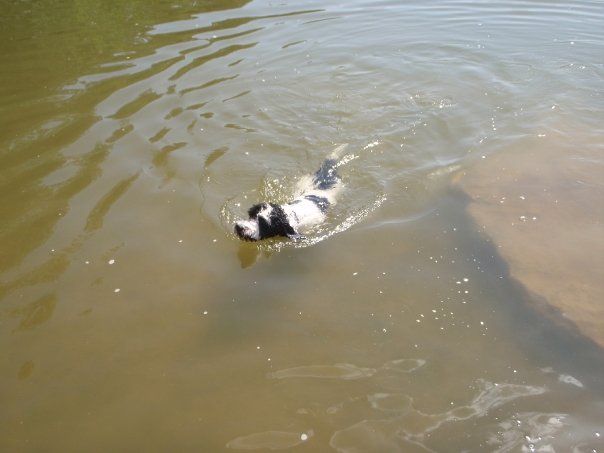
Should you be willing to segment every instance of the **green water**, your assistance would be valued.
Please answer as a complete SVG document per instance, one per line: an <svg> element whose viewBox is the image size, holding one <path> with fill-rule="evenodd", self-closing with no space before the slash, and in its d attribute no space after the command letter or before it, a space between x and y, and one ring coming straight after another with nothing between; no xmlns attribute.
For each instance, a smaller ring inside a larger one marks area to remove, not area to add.
<svg viewBox="0 0 604 453"><path fill-rule="evenodd" d="M604 119L604 4L600 1L362 2L107 2L49 1L0 2L0 345L0 450L5 451L219 451L233 449L332 451L604 451L604 357L593 341L566 330L536 309L529 294L509 273L493 242L466 212L468 197L450 184L452 176L484 158L529 146L556 133L564 134L566 146L582 150L591 174L602 174ZM349 162L339 168L346 187L327 220L299 248L280 242L263 245L240 243L232 233L232 221L258 200L287 201L299 176L312 172L339 143L348 143ZM587 193L586 207L603 203Z"/></svg>

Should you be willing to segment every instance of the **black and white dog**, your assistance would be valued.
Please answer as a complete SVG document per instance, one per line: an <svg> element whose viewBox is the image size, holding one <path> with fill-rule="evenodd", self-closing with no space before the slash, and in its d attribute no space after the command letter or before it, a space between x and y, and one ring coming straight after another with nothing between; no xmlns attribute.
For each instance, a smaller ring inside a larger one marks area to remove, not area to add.
<svg viewBox="0 0 604 453"><path fill-rule="evenodd" d="M338 158L348 145L344 144L337 147L314 174L302 179L297 187L299 195L293 201L282 205L264 202L252 206L248 211L249 220L236 221L234 229L236 234L240 239L248 241L256 241L278 236L298 240L302 238L301 233L307 228L322 223L325 219L326 212L330 206L335 203L337 194L341 186L341 180L336 170Z"/></svg>

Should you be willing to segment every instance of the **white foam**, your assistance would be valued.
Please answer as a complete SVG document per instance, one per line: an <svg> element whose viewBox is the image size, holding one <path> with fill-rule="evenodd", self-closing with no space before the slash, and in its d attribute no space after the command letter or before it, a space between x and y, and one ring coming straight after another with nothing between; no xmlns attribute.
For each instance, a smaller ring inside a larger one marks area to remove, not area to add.
<svg viewBox="0 0 604 453"><path fill-rule="evenodd" d="M558 379L560 382L571 385L581 388L585 387L584 386L582 382L570 375L561 374Z"/></svg>

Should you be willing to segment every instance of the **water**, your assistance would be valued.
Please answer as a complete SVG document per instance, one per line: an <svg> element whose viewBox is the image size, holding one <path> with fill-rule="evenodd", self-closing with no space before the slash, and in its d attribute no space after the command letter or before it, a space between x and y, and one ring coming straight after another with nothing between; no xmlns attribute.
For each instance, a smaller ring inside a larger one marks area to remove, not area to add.
<svg viewBox="0 0 604 453"><path fill-rule="evenodd" d="M470 3L452 0L440 2L349 2L341 4L270 2L127 2L101 6L94 2L2 2L0 58L0 183L3 195L0 207L0 340L5 353L0 363L0 446L7 451L53 450L148 450L305 449L309 451L603 451L604 423L603 355L595 343L563 328L536 308L528 291L511 276L496 246L467 213L468 197L452 185L452 179L484 159L520 152L535 142L582 163L592 177L602 174L604 107L604 4L599 1L515 1ZM231 232L231 221L259 199L288 200L298 177L314 170L337 144L348 143L348 162L339 168L347 187L328 220L297 247L279 241L260 245L240 243ZM586 192L586 212L602 203L595 192Z"/></svg>

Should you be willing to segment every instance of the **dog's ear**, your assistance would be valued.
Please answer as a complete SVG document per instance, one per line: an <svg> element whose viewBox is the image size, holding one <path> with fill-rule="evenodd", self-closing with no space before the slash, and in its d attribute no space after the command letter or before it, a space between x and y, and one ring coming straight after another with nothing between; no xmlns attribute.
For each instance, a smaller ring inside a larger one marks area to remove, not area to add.
<svg viewBox="0 0 604 453"><path fill-rule="evenodd" d="M250 219L255 219L258 215L258 214L264 207L265 206L261 203L260 203L253 205L248 211L248 215Z"/></svg>

